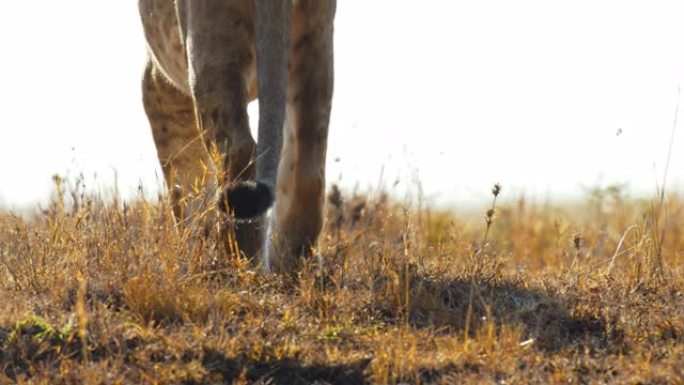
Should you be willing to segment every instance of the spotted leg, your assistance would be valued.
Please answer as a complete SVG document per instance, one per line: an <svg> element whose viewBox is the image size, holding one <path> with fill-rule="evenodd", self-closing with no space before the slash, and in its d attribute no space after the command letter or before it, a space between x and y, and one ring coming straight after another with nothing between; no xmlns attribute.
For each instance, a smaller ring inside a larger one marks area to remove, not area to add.
<svg viewBox="0 0 684 385"><path fill-rule="evenodd" d="M279 167L278 181L268 248L269 265L273 271L293 275L301 265L302 257L310 256L322 227L325 184L325 171L326 149L333 88L333 21L336 4L334 0L297 1L294 10L291 40L287 114L282 155Z"/></svg>

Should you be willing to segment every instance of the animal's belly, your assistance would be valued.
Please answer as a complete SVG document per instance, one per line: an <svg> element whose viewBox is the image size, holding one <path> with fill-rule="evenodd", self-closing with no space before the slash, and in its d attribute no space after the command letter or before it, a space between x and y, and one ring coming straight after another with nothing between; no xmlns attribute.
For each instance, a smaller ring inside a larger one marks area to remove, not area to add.
<svg viewBox="0 0 684 385"><path fill-rule="evenodd" d="M149 53L157 68L163 72L173 85L186 94L190 94L187 75L188 71L184 48L180 36L180 32L174 2L167 0L140 0L139 7Z"/></svg>

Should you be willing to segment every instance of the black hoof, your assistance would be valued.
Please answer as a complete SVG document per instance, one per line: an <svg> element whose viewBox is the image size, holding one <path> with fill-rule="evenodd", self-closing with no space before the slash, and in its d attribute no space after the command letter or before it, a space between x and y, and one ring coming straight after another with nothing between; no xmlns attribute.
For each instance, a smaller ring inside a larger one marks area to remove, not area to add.
<svg viewBox="0 0 684 385"><path fill-rule="evenodd" d="M222 194L222 198L219 203L220 210L226 213L232 213L238 219L251 219L265 214L273 203L274 197L268 186L262 183L246 182L239 182L227 187Z"/></svg>

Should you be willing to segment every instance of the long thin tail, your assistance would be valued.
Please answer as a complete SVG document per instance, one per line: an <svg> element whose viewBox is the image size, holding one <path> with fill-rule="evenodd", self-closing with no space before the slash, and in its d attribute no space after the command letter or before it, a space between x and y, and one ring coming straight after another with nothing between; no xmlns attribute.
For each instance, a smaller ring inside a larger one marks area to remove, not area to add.
<svg viewBox="0 0 684 385"><path fill-rule="evenodd" d="M292 0L255 0L255 35L259 114L258 138L256 160L256 183L240 183L229 187L225 192L221 209L232 211L237 218L252 218L264 214L274 202L279 163L282 144L282 134L285 118L288 66L288 59L292 12Z"/></svg>

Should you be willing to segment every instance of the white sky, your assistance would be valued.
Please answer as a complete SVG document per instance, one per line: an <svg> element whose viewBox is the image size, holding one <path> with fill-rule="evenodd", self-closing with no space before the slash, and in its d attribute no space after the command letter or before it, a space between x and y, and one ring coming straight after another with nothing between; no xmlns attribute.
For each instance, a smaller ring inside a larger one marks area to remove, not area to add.
<svg viewBox="0 0 684 385"><path fill-rule="evenodd" d="M677 91L684 78L684 1L587 0L557 1L339 0L336 24L336 86L328 156L328 179L348 186L375 187L383 169L385 181L399 192L419 181L428 198L453 207L488 199L491 184L500 181L508 197L524 194L537 199L558 199L581 196L583 187L627 182L634 194L652 195L663 174L677 100ZM86 175L92 187L93 174L102 185L112 185L116 169L121 191L132 191L141 180L150 192L162 184L154 147L140 100L140 81L145 54L135 1L56 0L8 1L0 13L0 40L3 51L0 61L0 203L13 208L43 202L49 196L51 174ZM684 128L677 129L667 185L684 188Z"/></svg>

